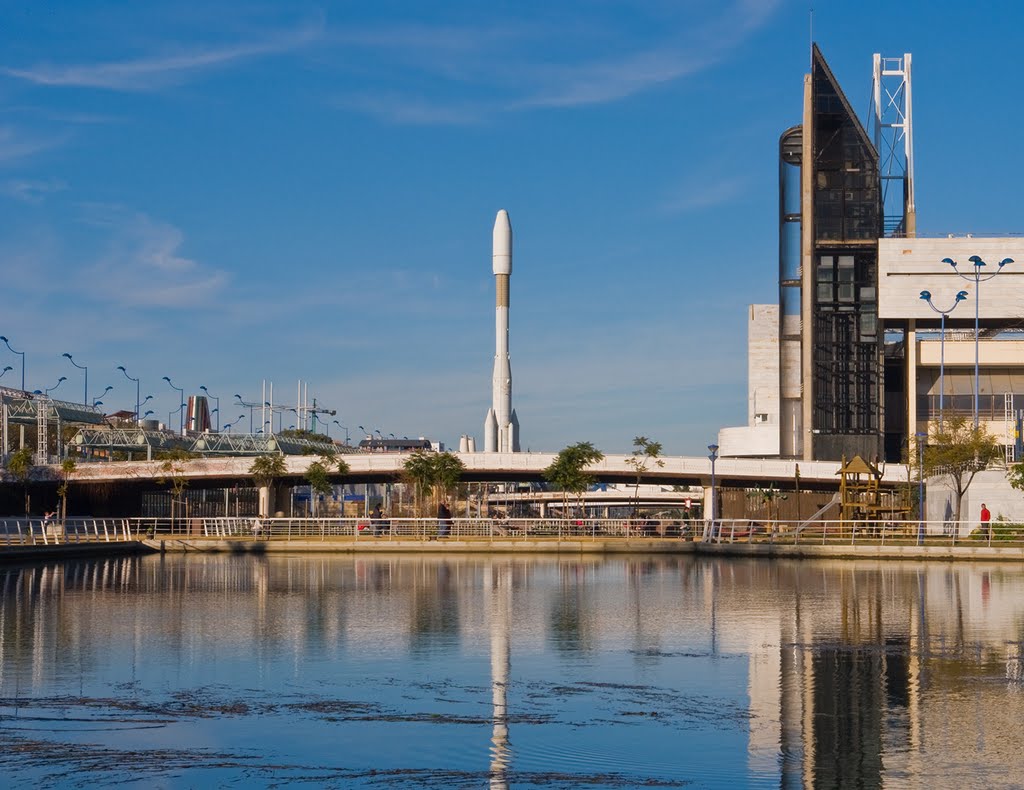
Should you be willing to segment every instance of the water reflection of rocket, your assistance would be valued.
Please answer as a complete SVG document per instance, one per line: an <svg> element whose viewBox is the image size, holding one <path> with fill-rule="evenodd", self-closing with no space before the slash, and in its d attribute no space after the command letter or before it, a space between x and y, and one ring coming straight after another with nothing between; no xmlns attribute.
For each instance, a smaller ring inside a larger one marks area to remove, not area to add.
<svg viewBox="0 0 1024 790"><path fill-rule="evenodd" d="M509 742L508 709L508 689L510 670L510 654L511 590L510 567L506 564L499 565L492 563L489 570L491 657L492 706L493 710L491 760L489 779L489 790L509 790L508 776L512 757Z"/></svg>
<svg viewBox="0 0 1024 790"><path fill-rule="evenodd" d="M518 418L512 407L512 382L509 349L509 304L510 278L512 271L512 232L507 211L503 209L498 211L493 230L492 268L496 283L496 347L492 379L492 405L486 415L484 429L484 449L488 452L516 452L520 451Z"/></svg>

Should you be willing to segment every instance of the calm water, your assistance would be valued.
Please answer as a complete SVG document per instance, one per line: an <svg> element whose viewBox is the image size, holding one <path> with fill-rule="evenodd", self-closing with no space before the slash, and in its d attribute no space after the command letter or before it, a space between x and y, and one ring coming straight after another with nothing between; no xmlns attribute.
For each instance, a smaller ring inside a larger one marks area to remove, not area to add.
<svg viewBox="0 0 1024 790"><path fill-rule="evenodd" d="M1024 787L1024 686L1020 653L1024 634L1024 569L1020 566L712 560L691 557L568 561L546 558L155 556L0 568L0 781L1 785L184 787L210 786L588 788L677 787Z"/></svg>

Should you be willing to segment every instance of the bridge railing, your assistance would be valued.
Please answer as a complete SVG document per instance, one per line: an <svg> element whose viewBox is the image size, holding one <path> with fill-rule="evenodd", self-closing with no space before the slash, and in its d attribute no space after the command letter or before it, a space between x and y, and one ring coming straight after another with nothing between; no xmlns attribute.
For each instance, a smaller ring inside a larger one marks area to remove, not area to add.
<svg viewBox="0 0 1024 790"><path fill-rule="evenodd" d="M59 545L93 543L104 543L137 540L139 535L137 528L138 519L118 518L70 518L66 519L28 518L0 518L0 547L22 545Z"/></svg>
<svg viewBox="0 0 1024 790"><path fill-rule="evenodd" d="M710 543L764 543L786 545L863 545L988 546L1024 547L1024 525L1005 522L992 522L986 526L972 520L913 521L909 520L820 520L808 523L782 520L721 519L712 524L706 521L701 539Z"/></svg>

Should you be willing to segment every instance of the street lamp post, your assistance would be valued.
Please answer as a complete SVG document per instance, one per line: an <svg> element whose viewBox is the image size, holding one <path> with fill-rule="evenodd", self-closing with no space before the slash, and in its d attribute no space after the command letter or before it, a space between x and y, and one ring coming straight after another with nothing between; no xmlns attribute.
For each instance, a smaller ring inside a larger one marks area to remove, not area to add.
<svg viewBox="0 0 1024 790"><path fill-rule="evenodd" d="M710 517L711 538L714 534L715 522L717 516L716 509L716 486L715 465L718 455L719 446L715 443L708 446L709 453L708 457L711 464L711 492Z"/></svg>
<svg viewBox="0 0 1024 790"><path fill-rule="evenodd" d="M974 399L974 427L976 431L979 426L979 400L980 396L979 353L980 290L980 283L991 279L998 275L1005 265L1015 262L1010 257L1005 258L997 264L997 270L991 274L982 277L982 267L987 265L979 256L975 255L968 258L974 267L973 273L969 275L961 272L957 269L957 262L949 258L945 258L941 261L951 266L956 274L963 279L975 282L975 376Z"/></svg>
<svg viewBox="0 0 1024 790"><path fill-rule="evenodd" d="M100 395L93 399L93 406L97 405L98 403L102 403L102 399L107 393L113 389L113 387L108 385Z"/></svg>
<svg viewBox="0 0 1024 790"><path fill-rule="evenodd" d="M132 377L127 373L125 366L118 366L117 369L123 373L128 380L136 382L137 394L135 415L136 423L140 420L141 403L140 400L140 379Z"/></svg>
<svg viewBox="0 0 1024 790"><path fill-rule="evenodd" d="M945 322L946 318L961 302L967 298L967 292L962 290L957 293L952 306L945 310L936 307L932 301L932 294L928 291L923 289L920 293L920 299L926 301L930 308L941 315L940 344L940 383L939 406L939 422L940 430L944 423L944 352Z"/></svg>
<svg viewBox="0 0 1024 790"><path fill-rule="evenodd" d="M58 388L60 384L67 380L65 376L61 376L55 385L49 388L45 388L44 394L48 397L50 392Z"/></svg>
<svg viewBox="0 0 1024 790"><path fill-rule="evenodd" d="M0 336L0 341L2 341L12 353L21 356L21 387L22 391L25 391L25 351L19 352L12 348L8 339L6 336Z"/></svg>
<svg viewBox="0 0 1024 790"><path fill-rule="evenodd" d="M240 394L235 394L234 396L237 400L237 405L240 405L244 407L248 407L250 412L250 429L249 433L253 435L254 427L253 420L254 408L255 404L245 402Z"/></svg>
<svg viewBox="0 0 1024 790"><path fill-rule="evenodd" d="M88 393L88 370L87 366L76 363L70 353L65 353L61 355L68 359L73 366L84 371L84 389L83 404L89 404Z"/></svg>
<svg viewBox="0 0 1024 790"><path fill-rule="evenodd" d="M1 377L13 369L11 366L5 366L1 372L0 370L0 377Z"/></svg>
<svg viewBox="0 0 1024 790"><path fill-rule="evenodd" d="M219 398L210 394L206 386L201 385L199 389L205 393L208 397L213 399L216 403L217 421L217 431L220 432L219 409Z"/></svg>
<svg viewBox="0 0 1024 790"><path fill-rule="evenodd" d="M919 500L918 504L919 512L918 538L917 543L919 545L923 544L925 515L925 494L924 471L923 465L926 437L925 433L918 432L915 434L918 445L919 475Z"/></svg>
<svg viewBox="0 0 1024 790"><path fill-rule="evenodd" d="M176 387L168 376L164 376L163 380L167 382L171 388L179 391L181 403L178 411L181 413L179 431L182 436L185 436L184 421L184 401L183 388ZM170 412L168 421L170 424L170 415L175 412Z"/></svg>
<svg viewBox="0 0 1024 790"><path fill-rule="evenodd" d="M345 431L345 443L347 447L349 444L349 431L348 427L344 426L337 420L333 420L333 424L338 425L338 427Z"/></svg>

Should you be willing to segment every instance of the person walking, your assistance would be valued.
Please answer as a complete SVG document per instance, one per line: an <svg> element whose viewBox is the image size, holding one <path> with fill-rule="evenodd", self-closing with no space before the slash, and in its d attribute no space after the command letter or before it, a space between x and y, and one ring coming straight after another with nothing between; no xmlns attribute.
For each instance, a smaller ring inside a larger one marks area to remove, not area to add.
<svg viewBox="0 0 1024 790"><path fill-rule="evenodd" d="M452 514L446 502L442 502L438 508L437 521L438 519L438 538L445 538L449 536L452 523Z"/></svg>
<svg viewBox="0 0 1024 790"><path fill-rule="evenodd" d="M378 537L384 534L390 525L386 519L379 502L371 513L371 523L373 530L373 534Z"/></svg>
<svg viewBox="0 0 1024 790"><path fill-rule="evenodd" d="M991 514L985 503L982 503L980 516L981 520L981 528L987 536L988 540L991 541L993 537L993 533L991 523Z"/></svg>

